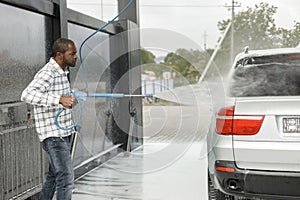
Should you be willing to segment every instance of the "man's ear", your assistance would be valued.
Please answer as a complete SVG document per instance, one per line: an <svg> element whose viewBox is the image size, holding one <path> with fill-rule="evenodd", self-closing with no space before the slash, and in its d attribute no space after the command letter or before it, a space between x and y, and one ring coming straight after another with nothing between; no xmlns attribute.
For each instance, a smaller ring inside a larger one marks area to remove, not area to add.
<svg viewBox="0 0 300 200"><path fill-rule="evenodd" d="M57 52L55 56L57 58L61 59L63 55L63 53L59 52Z"/></svg>

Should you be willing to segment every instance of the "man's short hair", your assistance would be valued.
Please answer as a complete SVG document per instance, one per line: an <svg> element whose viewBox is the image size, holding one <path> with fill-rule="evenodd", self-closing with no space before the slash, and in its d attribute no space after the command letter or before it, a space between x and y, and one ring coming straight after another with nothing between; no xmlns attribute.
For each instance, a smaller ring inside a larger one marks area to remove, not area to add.
<svg viewBox="0 0 300 200"><path fill-rule="evenodd" d="M52 56L55 57L58 52L63 53L65 53L69 48L68 44L73 44L75 43L71 40L64 38L60 38L58 39L54 42L54 43L52 47Z"/></svg>

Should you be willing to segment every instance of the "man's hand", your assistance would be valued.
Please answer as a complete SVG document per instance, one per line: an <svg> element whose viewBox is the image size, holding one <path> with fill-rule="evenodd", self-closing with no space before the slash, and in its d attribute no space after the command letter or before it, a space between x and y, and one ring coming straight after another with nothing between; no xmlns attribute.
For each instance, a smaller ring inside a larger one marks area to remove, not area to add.
<svg viewBox="0 0 300 200"><path fill-rule="evenodd" d="M59 102L63 107L68 108L72 108L73 105L76 100L73 96L61 96Z"/></svg>
<svg viewBox="0 0 300 200"><path fill-rule="evenodd" d="M82 88L84 89L81 89L79 90L88 94L88 89L86 88Z"/></svg>

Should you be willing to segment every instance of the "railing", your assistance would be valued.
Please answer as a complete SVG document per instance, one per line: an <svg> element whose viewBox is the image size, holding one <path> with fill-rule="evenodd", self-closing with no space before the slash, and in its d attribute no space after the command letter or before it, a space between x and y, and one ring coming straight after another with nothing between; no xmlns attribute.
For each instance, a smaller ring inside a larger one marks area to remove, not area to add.
<svg viewBox="0 0 300 200"><path fill-rule="evenodd" d="M156 79L152 80L142 80L142 90L143 94L153 94L158 93L169 90L174 88L174 80L172 79Z"/></svg>
<svg viewBox="0 0 300 200"><path fill-rule="evenodd" d="M38 139L33 126L25 126L27 125L13 128L0 132L0 150L1 148L0 157L0 165L1 167L0 176L2 184L0 187L0 200L13 199L25 199L38 192L44 179L45 174L47 171L46 167L47 163L44 154L42 153L41 146Z"/></svg>

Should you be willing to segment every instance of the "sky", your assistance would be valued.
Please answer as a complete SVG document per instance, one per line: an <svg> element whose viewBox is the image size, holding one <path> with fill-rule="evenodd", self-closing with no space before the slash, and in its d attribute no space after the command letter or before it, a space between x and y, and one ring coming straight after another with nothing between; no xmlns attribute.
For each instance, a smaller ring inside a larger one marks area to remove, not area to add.
<svg viewBox="0 0 300 200"><path fill-rule="evenodd" d="M218 21L229 19L231 16L231 12L227 6L231 6L232 0L146 0L139 0L140 10L140 25L141 29L147 28L160 29L165 29L185 36L196 43L201 48L214 48L221 34L218 30L217 25ZM277 14L274 16L277 26L291 29L295 21L300 22L300 0L236 0L236 5L240 5L234 9L236 13L244 11L249 7L253 7L261 2L265 2L278 7ZM67 0L68 6L70 8L84 13L105 21L111 20L117 13L116 0L87 0L83 2L82 0Z"/></svg>

